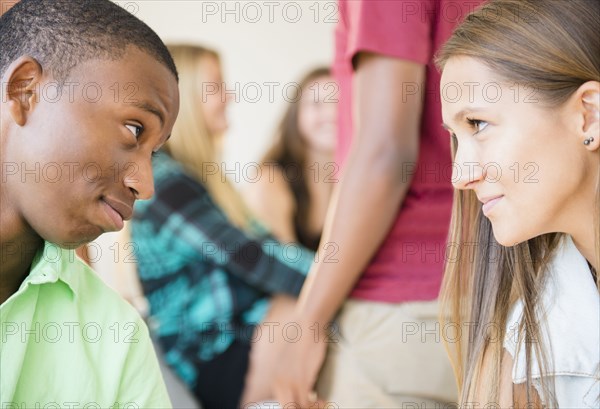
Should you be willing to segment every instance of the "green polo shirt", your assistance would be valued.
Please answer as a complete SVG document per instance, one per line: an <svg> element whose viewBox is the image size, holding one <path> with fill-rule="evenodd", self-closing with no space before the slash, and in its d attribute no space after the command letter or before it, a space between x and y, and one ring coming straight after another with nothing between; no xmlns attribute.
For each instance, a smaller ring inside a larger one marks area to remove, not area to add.
<svg viewBox="0 0 600 409"><path fill-rule="evenodd" d="M25 408L131 408L172 408L170 403L146 325L136 311L116 293L106 286L96 274L70 250L65 250L47 242L35 257L30 273L16 292L0 306L0 409Z"/></svg>

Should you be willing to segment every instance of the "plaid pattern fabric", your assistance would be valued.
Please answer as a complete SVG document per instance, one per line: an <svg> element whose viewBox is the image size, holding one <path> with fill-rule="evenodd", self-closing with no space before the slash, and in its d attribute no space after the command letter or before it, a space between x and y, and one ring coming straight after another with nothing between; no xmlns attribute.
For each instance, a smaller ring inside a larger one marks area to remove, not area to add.
<svg viewBox="0 0 600 409"><path fill-rule="evenodd" d="M254 326L262 320L267 309L269 295L275 293L298 295L315 254L296 244L283 245L275 240L256 222L252 236L234 227L211 199L204 186L185 173L181 166L167 155L161 152L153 161L155 195L152 200L137 202L131 226L132 236L135 245L139 274L145 294L150 304L151 318L168 362L187 384L193 387L198 376L193 363L198 360L208 361L224 351L236 339L245 342L251 342Z"/></svg>

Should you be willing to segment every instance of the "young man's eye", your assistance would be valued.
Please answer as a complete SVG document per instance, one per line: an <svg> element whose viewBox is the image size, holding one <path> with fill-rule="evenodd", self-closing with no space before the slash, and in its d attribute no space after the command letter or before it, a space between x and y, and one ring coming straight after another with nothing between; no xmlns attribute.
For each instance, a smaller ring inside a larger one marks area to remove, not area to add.
<svg viewBox="0 0 600 409"><path fill-rule="evenodd" d="M475 128L476 130L475 134L476 134L484 130L488 125L489 124L485 121L474 119L467 118L467 120L471 126Z"/></svg>
<svg viewBox="0 0 600 409"><path fill-rule="evenodd" d="M139 138L139 137L143 130L143 127L141 126L129 124L124 126L128 129L128 131L129 129L136 139Z"/></svg>

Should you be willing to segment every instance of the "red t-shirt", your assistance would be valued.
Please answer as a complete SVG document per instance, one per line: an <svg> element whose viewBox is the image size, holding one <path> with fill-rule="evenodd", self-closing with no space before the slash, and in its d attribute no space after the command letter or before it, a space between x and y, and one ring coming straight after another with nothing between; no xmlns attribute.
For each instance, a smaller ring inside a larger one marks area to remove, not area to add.
<svg viewBox="0 0 600 409"><path fill-rule="evenodd" d="M340 87L339 101L337 162L342 166L348 153L352 137L352 60L361 50L427 65L425 94L420 133L420 151L417 164L406 164L403 173L406 178L413 177L411 185L400 207L395 221L385 240L362 275L351 294L352 298L386 302L398 302L436 299L441 284L452 199L450 138L442 128L441 107L439 88L440 75L432 61L433 55L450 36L454 27L484 1L428 0L419 1L383 0L339 0L339 23L336 30L336 52L333 70Z"/></svg>

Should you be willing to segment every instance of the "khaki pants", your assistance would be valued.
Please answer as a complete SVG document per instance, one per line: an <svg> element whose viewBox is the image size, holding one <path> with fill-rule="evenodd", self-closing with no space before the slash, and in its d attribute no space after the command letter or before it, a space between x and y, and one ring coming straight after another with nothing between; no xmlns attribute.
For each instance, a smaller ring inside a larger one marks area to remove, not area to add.
<svg viewBox="0 0 600 409"><path fill-rule="evenodd" d="M447 403L457 401L457 392L453 372L445 350L438 320L438 301L391 304L366 301L349 300L344 305L337 319L337 328L333 331L328 353L317 383L317 392L320 398L333 403L331 407L346 408L393 408L416 409L453 407Z"/></svg>

